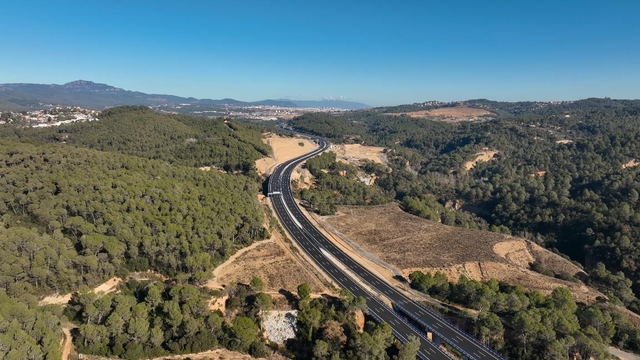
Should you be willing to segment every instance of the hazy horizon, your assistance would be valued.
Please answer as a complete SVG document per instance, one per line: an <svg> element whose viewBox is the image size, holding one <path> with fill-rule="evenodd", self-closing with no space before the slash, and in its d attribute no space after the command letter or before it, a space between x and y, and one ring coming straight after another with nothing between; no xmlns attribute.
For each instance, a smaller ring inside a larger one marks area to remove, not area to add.
<svg viewBox="0 0 640 360"><path fill-rule="evenodd" d="M73 1L62 4L42 1L7 3L1 29L6 35L3 45L11 51L0 59L0 83L64 83L81 79L107 84L128 90L201 98L232 98L245 101L269 99L316 100L335 98L377 106L421 102L430 100L453 101L482 98L501 101L556 101L600 97L627 99L640 98L640 49L634 46L640 27L634 16L640 12L640 3L623 0L607 7L593 1L514 3L436 3L341 2L303 3L291 1L204 4L196 1L173 2L157 1L90 3Z"/></svg>

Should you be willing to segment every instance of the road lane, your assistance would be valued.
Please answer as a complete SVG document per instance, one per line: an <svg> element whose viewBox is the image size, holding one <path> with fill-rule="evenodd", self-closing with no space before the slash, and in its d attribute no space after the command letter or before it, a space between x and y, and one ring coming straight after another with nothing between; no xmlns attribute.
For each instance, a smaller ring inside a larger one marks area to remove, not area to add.
<svg viewBox="0 0 640 360"><path fill-rule="evenodd" d="M501 356L482 344L476 339L458 328L427 307L409 298L384 280L379 278L348 255L322 234L304 215L296 202L291 189L291 173L294 167L301 162L326 150L329 145L323 139L318 139L319 148L309 153L276 166L269 180L268 189L276 213L287 230L311 258L318 263L333 280L357 296L362 296L369 301L379 302L378 298L362 288L359 284L348 277L346 282L344 276L336 277L335 274L344 274L342 270L329 261L318 249L322 248L338 260L370 288L390 299L402 313L406 314L415 321L436 334L444 341L463 353L470 359L504 359ZM395 335L401 339L411 334L404 331L412 328L403 318L390 309L385 310L377 309L383 312L373 314L373 316L392 325ZM431 354L428 358L436 358L436 354L445 355L436 347L425 339L421 330L412 329L422 338L421 355ZM405 325L395 325L400 323Z"/></svg>

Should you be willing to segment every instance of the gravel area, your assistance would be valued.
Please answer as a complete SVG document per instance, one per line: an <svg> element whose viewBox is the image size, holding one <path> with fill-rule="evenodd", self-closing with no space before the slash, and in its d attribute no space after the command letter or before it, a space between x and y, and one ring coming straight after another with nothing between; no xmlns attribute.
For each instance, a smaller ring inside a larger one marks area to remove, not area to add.
<svg viewBox="0 0 640 360"><path fill-rule="evenodd" d="M296 329L297 310L290 311L271 311L262 313L263 323L268 339L273 342L281 344L287 340L295 337L297 328Z"/></svg>

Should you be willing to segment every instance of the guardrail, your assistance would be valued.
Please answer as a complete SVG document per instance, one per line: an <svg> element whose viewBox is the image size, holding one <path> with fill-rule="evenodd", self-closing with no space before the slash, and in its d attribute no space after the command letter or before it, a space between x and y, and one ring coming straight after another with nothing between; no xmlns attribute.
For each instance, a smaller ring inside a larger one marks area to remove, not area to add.
<svg viewBox="0 0 640 360"><path fill-rule="evenodd" d="M454 348L462 353L466 357L471 359L475 359L476 357L471 355L459 346L455 344L451 341L447 341L445 336L444 336L438 331L433 328L433 326L427 324L421 320L417 319L413 316L411 314L408 310L400 306L401 305L394 304L394 306L401 310L399 311L395 310L396 313L403 316L407 316L411 318L417 322L445 342Z"/></svg>
<svg viewBox="0 0 640 360"><path fill-rule="evenodd" d="M401 316L397 317L406 325L415 331L417 335L425 341L432 343L424 334L424 331L422 331L409 322ZM375 300L379 305L388 309L392 312L397 314L397 312L392 309L386 304L381 301L377 296L371 295L371 298ZM393 336L397 337L404 345L410 341L395 331L392 326ZM369 307L369 315L370 315L379 322L386 322L373 311ZM457 360L456 358L439 349L434 345L435 348L447 357L453 360ZM419 354L417 355L422 359L427 359Z"/></svg>
<svg viewBox="0 0 640 360"><path fill-rule="evenodd" d="M465 356L471 359L476 359L478 356L471 355L460 346L456 344L452 341L447 341L447 337L444 336L437 330L431 325L428 324L418 318L405 308L398 304L393 304L395 309L396 307L401 312L395 311L403 316L407 316L421 325L440 338ZM500 354L475 339L472 335L461 329L443 317L439 314L434 314L435 315L443 319L456 329L460 330L463 333L475 341L474 342L490 352L500 359L506 359ZM433 311L424 307L425 309L430 311L433 314Z"/></svg>
<svg viewBox="0 0 640 360"><path fill-rule="evenodd" d="M432 309L426 306L419 302L417 302L418 306L433 315L441 319L449 324L453 327L457 329L464 334L469 338L478 345L497 356L498 358L507 360L504 356L485 344L481 342L474 336L470 334L453 323L443 316Z"/></svg>

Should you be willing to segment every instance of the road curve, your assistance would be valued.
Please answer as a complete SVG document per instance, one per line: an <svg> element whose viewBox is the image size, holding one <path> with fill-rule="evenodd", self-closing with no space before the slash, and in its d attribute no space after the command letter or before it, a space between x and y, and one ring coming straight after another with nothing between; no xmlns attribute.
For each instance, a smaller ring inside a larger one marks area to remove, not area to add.
<svg viewBox="0 0 640 360"><path fill-rule="evenodd" d="M281 223L290 235L311 258L340 286L356 296L362 296L366 299L370 314L379 321L384 321L392 327L395 336L403 342L407 341L408 336L413 335L421 339L421 345L418 356L423 359L449 359L448 355L441 351L438 346L426 339L424 330L419 330L406 320L405 316L410 318L416 323L427 329L460 352L468 359L503 359L503 357L481 343L476 339L455 326L427 307L409 298L385 281L379 278L340 249L323 235L303 214L294 198L290 184L292 170L300 163L328 149L329 145L325 140L317 138L318 148L306 154L277 165L268 181L268 193L275 211ZM394 310L388 307L375 295L382 295L394 304ZM366 283L366 287L360 284ZM354 279L354 275L359 279Z"/></svg>

